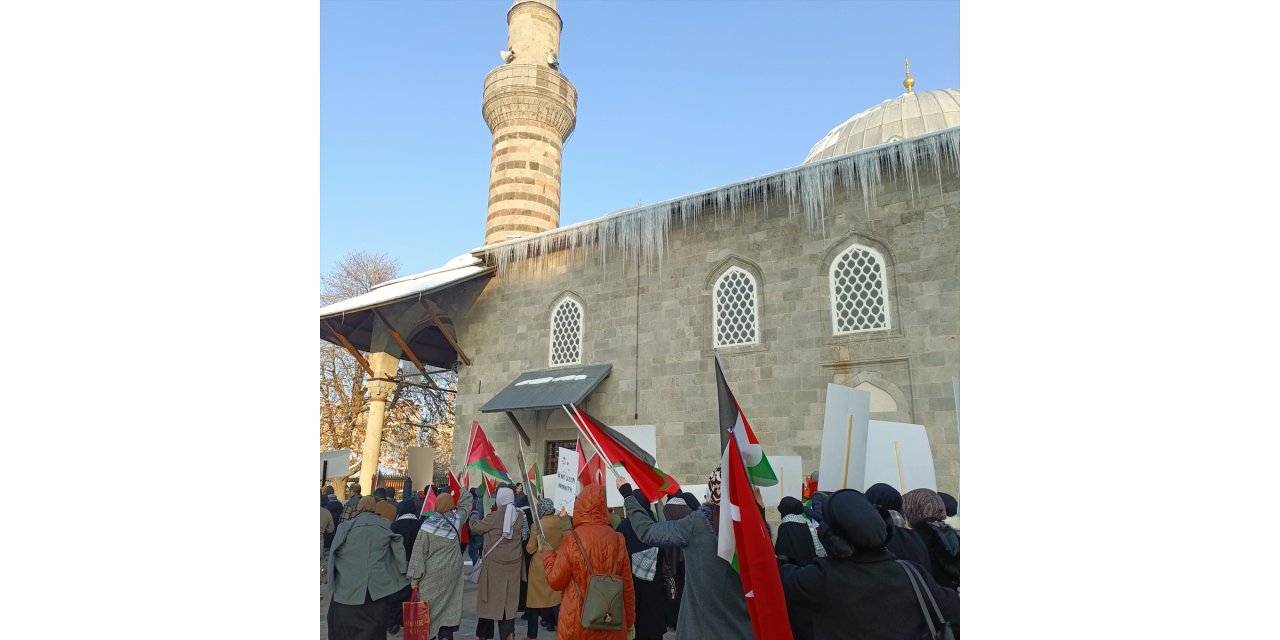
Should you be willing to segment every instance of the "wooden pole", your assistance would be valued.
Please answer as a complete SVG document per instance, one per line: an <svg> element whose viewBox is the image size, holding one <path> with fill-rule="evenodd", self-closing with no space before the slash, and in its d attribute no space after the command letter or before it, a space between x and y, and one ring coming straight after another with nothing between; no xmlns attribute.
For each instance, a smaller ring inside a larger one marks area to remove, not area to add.
<svg viewBox="0 0 1280 640"><path fill-rule="evenodd" d="M578 428L588 439L599 455L605 460L607 468L611 471L616 480L621 478L611 462L590 433L590 432L583 428L582 424L579 420L585 420L580 414L575 418L575 413L571 413L565 404L561 406L569 415L571 419ZM574 412L578 412L576 406L573 406Z"/></svg>
<svg viewBox="0 0 1280 640"><path fill-rule="evenodd" d="M848 420L848 428L846 442L844 473L842 485L842 488L847 489L848 487L848 471L851 453L851 440L853 417L850 413Z"/></svg>
<svg viewBox="0 0 1280 640"><path fill-rule="evenodd" d="M535 499L531 505L533 520L538 537L542 540L546 539L540 522L540 518L537 514L536 508L537 502L542 498L537 494L535 485L529 484L527 493L532 494ZM528 472L523 452L523 446L517 443L518 449L518 462L521 474L522 481L528 481Z"/></svg>
<svg viewBox="0 0 1280 640"><path fill-rule="evenodd" d="M327 319L322 321L339 340L344 348L354 357L365 372L372 378L377 378L366 359L359 353L343 334L341 334Z"/></svg>
<svg viewBox="0 0 1280 640"><path fill-rule="evenodd" d="M505 413L508 418L516 429L518 433L524 441L524 444L531 446L531 439L511 411L506 411Z"/></svg>
<svg viewBox="0 0 1280 640"><path fill-rule="evenodd" d="M896 439L894 442L899 482L899 491L903 493L907 492L905 485L903 469L900 450L900 443Z"/></svg>

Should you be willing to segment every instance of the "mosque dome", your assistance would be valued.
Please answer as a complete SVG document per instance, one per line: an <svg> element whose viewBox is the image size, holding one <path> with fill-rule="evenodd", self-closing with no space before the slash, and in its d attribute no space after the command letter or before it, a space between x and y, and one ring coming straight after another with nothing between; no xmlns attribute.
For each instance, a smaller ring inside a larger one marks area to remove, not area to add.
<svg viewBox="0 0 1280 640"><path fill-rule="evenodd" d="M829 132L812 147L804 161L805 164L871 147L960 125L960 91L955 89L925 91L917 93L911 91L883 102L855 115Z"/></svg>

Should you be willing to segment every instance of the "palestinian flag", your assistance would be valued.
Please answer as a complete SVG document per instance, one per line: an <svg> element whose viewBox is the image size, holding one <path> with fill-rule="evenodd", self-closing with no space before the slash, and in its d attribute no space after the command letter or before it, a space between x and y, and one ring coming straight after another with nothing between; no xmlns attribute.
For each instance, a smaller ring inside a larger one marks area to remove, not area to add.
<svg viewBox="0 0 1280 640"><path fill-rule="evenodd" d="M486 476L491 476L511 483L511 479L507 469L496 453L495 449L484 433L479 424L473 421L473 434L468 453L466 464L467 469L476 469Z"/></svg>
<svg viewBox="0 0 1280 640"><path fill-rule="evenodd" d="M748 474L754 486L772 486L778 484L778 479L747 419L726 381L717 355L715 359L721 440L721 449L725 448L730 434L735 434L740 448L747 453ZM758 462L755 454L758 449Z"/></svg>
<svg viewBox="0 0 1280 640"><path fill-rule="evenodd" d="M544 497L543 482L543 476L540 474L536 461L529 468L526 478L531 490L536 488L536 496L540 499Z"/></svg>
<svg viewBox="0 0 1280 640"><path fill-rule="evenodd" d="M676 495L681 489L677 481L655 466L656 460L626 436L595 419L585 412L570 404L568 409L580 429L599 449L598 454L604 459L604 463L615 466L620 465L626 470L636 488L642 491L648 499L655 500L664 495Z"/></svg>
<svg viewBox="0 0 1280 640"><path fill-rule="evenodd" d="M581 466L578 476L578 482L583 487L593 484L605 485L605 463L597 451L585 465Z"/></svg>
<svg viewBox="0 0 1280 640"><path fill-rule="evenodd" d="M484 475L483 478L487 494L491 497L496 497L496 492L498 489L498 481L488 475Z"/></svg>
<svg viewBox="0 0 1280 640"><path fill-rule="evenodd" d="M437 498L433 487L429 486L425 489L425 498L421 514L419 515L425 515L434 511Z"/></svg>
<svg viewBox="0 0 1280 640"><path fill-rule="evenodd" d="M762 514L756 502L741 452L737 446L726 446L722 459L722 479L717 554L731 564L740 577L755 638L793 640L774 548Z"/></svg>

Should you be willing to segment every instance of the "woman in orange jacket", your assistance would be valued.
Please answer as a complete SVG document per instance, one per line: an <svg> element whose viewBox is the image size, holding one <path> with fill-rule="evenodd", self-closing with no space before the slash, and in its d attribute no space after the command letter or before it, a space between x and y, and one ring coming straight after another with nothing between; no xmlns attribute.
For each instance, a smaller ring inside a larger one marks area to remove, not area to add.
<svg viewBox="0 0 1280 640"><path fill-rule="evenodd" d="M572 533L564 535L559 550L543 549L543 562L548 584L553 589L561 592L562 598L557 630L557 640L627 640L628 629L635 625L635 602L630 563L623 536L610 528L604 486L597 484L585 486L575 500ZM613 574L623 582L624 615L623 629L615 631L585 629L581 626L582 598L586 593L591 575L587 568L587 558L595 574ZM576 534L583 551L573 539Z"/></svg>

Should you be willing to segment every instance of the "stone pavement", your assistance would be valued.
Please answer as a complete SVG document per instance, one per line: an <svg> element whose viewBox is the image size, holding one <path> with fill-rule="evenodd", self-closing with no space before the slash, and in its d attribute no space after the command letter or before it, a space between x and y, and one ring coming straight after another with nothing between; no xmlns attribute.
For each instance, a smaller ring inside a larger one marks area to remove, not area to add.
<svg viewBox="0 0 1280 640"><path fill-rule="evenodd" d="M462 622L459 632L454 635L455 640L475 640L475 632L477 621L475 613L475 608L477 585L465 580L460 575L459 580L463 581L464 586ZM320 602L320 640L328 640L326 619L330 595L325 593ZM526 638L527 622L521 618L517 618L516 633L516 639ZM554 640L558 634L539 628L538 640L550 639ZM387 640L403 640L403 631L395 635L387 635ZM664 640L674 640L675 632L669 632L664 636ZM469 561L464 561L464 569L469 570L471 565Z"/></svg>

